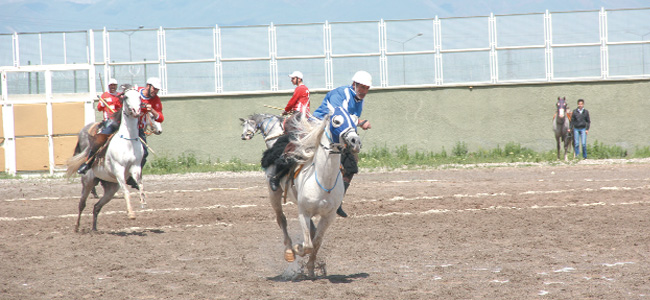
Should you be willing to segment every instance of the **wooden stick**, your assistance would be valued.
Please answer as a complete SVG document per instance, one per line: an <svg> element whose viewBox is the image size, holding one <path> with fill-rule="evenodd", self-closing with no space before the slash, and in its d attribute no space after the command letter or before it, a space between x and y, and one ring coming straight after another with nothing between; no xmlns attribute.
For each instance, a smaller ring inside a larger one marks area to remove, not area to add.
<svg viewBox="0 0 650 300"><path fill-rule="evenodd" d="M100 102L102 102L106 108L107 107L111 112L111 113L115 113L115 111L109 106L105 100L106 99L104 99L99 96L97 96Z"/></svg>
<svg viewBox="0 0 650 300"><path fill-rule="evenodd" d="M151 153L156 154L154 150L149 146L148 145L140 136L139 138L140 140L146 148L150 150Z"/></svg>
<svg viewBox="0 0 650 300"><path fill-rule="evenodd" d="M263 105L263 106L274 109L284 111L284 108L281 108L268 105Z"/></svg>

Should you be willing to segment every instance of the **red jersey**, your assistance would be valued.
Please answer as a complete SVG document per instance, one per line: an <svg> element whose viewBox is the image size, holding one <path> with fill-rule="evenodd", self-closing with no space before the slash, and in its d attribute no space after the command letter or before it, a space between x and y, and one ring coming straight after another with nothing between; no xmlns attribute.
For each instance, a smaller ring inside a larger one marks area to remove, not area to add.
<svg viewBox="0 0 650 300"><path fill-rule="evenodd" d="M158 114L158 118L154 121L161 123L164 121L164 116L162 112L162 106L160 98L156 95L155 97L147 98L143 96L143 91L146 87L139 87L138 90L140 93L140 98L142 103L145 104L151 104L153 110L155 110ZM143 129L145 126L145 116L144 114L140 117L139 121L138 128Z"/></svg>
<svg viewBox="0 0 650 300"><path fill-rule="evenodd" d="M310 113L310 94L308 88L303 84L302 84L296 88L292 97L285 108L286 112L296 111L301 112L307 115L311 114Z"/></svg>
<svg viewBox="0 0 650 300"><path fill-rule="evenodd" d="M100 97L105 101L108 106L104 105L103 101L99 101L97 108L98 111L103 112L103 120L106 120L112 116L114 112L118 111L123 106L118 96L118 93L112 94L108 92L104 92Z"/></svg>

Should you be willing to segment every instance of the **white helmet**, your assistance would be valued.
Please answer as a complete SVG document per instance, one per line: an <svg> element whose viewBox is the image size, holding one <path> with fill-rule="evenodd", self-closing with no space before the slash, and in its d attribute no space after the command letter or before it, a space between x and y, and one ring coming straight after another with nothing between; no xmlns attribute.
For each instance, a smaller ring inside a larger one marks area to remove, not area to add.
<svg viewBox="0 0 650 300"><path fill-rule="evenodd" d="M117 85L118 83L116 79L114 78L110 78L109 82L108 83L109 86L113 84Z"/></svg>
<svg viewBox="0 0 650 300"><path fill-rule="evenodd" d="M369 88L372 87L372 77L368 72L364 71L357 71L352 78L352 81L369 87Z"/></svg>
<svg viewBox="0 0 650 300"><path fill-rule="evenodd" d="M288 76L291 78L296 77L302 79L303 79L303 74L299 71L295 71Z"/></svg>
<svg viewBox="0 0 650 300"><path fill-rule="evenodd" d="M151 85L155 88L158 89L162 89L161 83L159 78L155 77L152 77L147 80L146 84L150 84Z"/></svg>

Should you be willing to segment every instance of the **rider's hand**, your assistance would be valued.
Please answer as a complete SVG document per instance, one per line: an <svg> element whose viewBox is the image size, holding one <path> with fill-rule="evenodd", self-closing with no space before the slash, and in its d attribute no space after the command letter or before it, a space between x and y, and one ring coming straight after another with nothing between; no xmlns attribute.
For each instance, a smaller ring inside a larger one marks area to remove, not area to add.
<svg viewBox="0 0 650 300"><path fill-rule="evenodd" d="M369 121L367 120L361 120L359 124L359 128L360 127L364 130L366 130L371 129L371 125Z"/></svg>
<svg viewBox="0 0 650 300"><path fill-rule="evenodd" d="M288 115L290 113L287 111L283 111L282 114L284 116Z"/></svg>

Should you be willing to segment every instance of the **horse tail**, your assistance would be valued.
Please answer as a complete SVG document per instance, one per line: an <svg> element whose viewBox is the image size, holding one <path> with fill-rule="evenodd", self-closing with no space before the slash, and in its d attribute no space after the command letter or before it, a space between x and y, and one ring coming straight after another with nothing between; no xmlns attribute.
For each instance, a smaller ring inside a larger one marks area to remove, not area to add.
<svg viewBox="0 0 650 300"><path fill-rule="evenodd" d="M67 165L66 174L66 178L70 178L76 174L79 167L85 162L88 155L88 148L81 150L78 153L76 147L75 152L76 154L67 160L66 165ZM77 143L77 147L79 146Z"/></svg>
<svg viewBox="0 0 650 300"><path fill-rule="evenodd" d="M79 140L76 144L74 152L74 155L79 154L82 150L79 142Z"/></svg>

